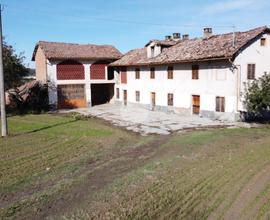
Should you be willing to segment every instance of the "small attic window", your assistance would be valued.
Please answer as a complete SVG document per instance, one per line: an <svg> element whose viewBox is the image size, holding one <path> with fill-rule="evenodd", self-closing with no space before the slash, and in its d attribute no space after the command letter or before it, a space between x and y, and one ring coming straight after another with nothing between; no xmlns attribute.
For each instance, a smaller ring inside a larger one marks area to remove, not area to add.
<svg viewBox="0 0 270 220"><path fill-rule="evenodd" d="M151 57L155 57L154 56L155 47L153 46L151 46Z"/></svg>
<svg viewBox="0 0 270 220"><path fill-rule="evenodd" d="M266 38L261 38L260 43L261 46L266 46Z"/></svg>

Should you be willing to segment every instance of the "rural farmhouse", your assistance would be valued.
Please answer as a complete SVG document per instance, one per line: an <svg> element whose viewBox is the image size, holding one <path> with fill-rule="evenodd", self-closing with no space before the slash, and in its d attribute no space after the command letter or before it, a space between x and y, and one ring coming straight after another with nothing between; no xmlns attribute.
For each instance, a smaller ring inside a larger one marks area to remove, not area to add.
<svg viewBox="0 0 270 220"><path fill-rule="evenodd" d="M49 84L49 101L52 108L87 107L108 102L119 102L125 105L139 105L152 110L171 111L182 114L198 114L204 117L234 121L239 119L241 111L245 111L244 96L245 85L266 73L270 73L270 30L266 27L261 27L244 32L233 32L214 36L211 28L205 28L201 38L190 39L188 35L181 36L178 32L170 36L166 36L164 40L152 40L140 49L134 49L123 55L113 46L83 45L40 41L36 46L33 55L33 59L36 63L36 78Z"/></svg>
<svg viewBox="0 0 270 220"><path fill-rule="evenodd" d="M270 72L270 30L266 27L260 27L255 29L244 32L239 32L217 35L212 35L212 28L205 28L202 38L189 39L189 35L183 35L181 39L180 33L174 33L173 36L166 36L165 40L151 40L144 48L132 50L126 54L120 59L111 64L116 70L116 100L126 104L139 104L151 109L178 112L182 114L199 114L204 117L234 121L238 119L241 111L245 110L243 95L245 88L245 84L263 75Z"/></svg>

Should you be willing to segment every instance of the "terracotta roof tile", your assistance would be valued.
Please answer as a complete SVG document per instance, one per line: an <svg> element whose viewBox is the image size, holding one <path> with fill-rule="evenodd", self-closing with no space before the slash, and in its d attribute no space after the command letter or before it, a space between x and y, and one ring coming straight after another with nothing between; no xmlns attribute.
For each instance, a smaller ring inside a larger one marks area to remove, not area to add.
<svg viewBox="0 0 270 220"><path fill-rule="evenodd" d="M35 59L35 55L38 48L39 47L42 49L47 59L118 59L123 55L113 46L109 45L105 45L83 44L64 43L56 42L51 42L39 41L36 46L32 57L33 62Z"/></svg>
<svg viewBox="0 0 270 220"><path fill-rule="evenodd" d="M169 47L160 54L154 58L147 58L146 48L139 49L130 51L126 54L120 59L116 61L111 64L113 66L123 66L146 65L150 65L172 63L191 62L207 60L222 59L226 59L233 58L237 53L240 50L251 41L261 34L265 32L269 32L269 29L265 26L243 32L235 32L235 46L233 46L233 33L224 34L218 35L214 35L208 38L202 38L186 40L183 40L173 46Z"/></svg>

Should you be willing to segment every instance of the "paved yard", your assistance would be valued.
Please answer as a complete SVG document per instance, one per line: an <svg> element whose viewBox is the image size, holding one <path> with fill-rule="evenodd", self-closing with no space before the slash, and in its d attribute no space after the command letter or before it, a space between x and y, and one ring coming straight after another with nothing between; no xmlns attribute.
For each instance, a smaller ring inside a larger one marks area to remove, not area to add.
<svg viewBox="0 0 270 220"><path fill-rule="evenodd" d="M108 121L117 126L124 127L128 130L140 133L144 135L151 134L169 134L174 131L180 131L178 130L197 128L209 127L232 126L235 124L233 123L225 122L214 120L207 118L202 118L195 115L185 116L178 114L172 113L168 113L156 111L152 111L139 107L125 106L114 104L105 104L103 105L95 106L91 108L78 109L74 110L64 110L60 112L78 112L85 115L89 115L104 119L104 120Z"/></svg>

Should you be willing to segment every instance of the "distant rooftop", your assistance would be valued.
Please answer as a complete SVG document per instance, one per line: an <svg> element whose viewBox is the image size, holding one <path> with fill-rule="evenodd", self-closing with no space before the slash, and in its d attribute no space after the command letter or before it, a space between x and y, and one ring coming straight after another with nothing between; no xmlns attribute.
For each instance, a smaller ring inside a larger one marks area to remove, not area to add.
<svg viewBox="0 0 270 220"><path fill-rule="evenodd" d="M93 60L100 59L110 59L114 60L118 59L122 56L121 52L114 47L115 46L107 45L82 44L67 43L53 42L39 41L36 45L33 53L32 60L33 62L35 59L35 55L37 51L38 47L40 47L43 51L47 59L95 59Z"/></svg>

